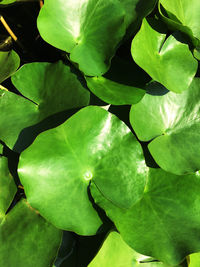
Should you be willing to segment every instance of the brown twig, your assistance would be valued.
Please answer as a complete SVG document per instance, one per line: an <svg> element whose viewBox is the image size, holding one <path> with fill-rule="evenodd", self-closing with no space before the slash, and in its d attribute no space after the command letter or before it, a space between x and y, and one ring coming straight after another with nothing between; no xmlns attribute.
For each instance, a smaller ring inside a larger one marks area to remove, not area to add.
<svg viewBox="0 0 200 267"><path fill-rule="evenodd" d="M23 189L24 191L24 187L22 185L18 185L19 190L20 189Z"/></svg>
<svg viewBox="0 0 200 267"><path fill-rule="evenodd" d="M14 41L17 42L17 38L18 39L9 26L3 17L3 16L0 15L0 20L3 25Z"/></svg>
<svg viewBox="0 0 200 267"><path fill-rule="evenodd" d="M44 4L43 1L44 0L39 0L40 8L42 8Z"/></svg>

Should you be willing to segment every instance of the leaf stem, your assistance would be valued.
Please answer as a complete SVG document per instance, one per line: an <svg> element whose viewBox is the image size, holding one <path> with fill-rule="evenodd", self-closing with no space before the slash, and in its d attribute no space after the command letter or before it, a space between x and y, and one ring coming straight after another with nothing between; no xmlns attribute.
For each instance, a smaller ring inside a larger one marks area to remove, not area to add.
<svg viewBox="0 0 200 267"><path fill-rule="evenodd" d="M8 91L8 89L1 85L0 84L0 89L3 90Z"/></svg>
<svg viewBox="0 0 200 267"><path fill-rule="evenodd" d="M42 8L44 4L43 1L44 0L39 0L40 8Z"/></svg>
<svg viewBox="0 0 200 267"><path fill-rule="evenodd" d="M11 29L1 14L0 16L0 20L3 25L7 31L13 39L15 42L16 42L18 38L16 36Z"/></svg>

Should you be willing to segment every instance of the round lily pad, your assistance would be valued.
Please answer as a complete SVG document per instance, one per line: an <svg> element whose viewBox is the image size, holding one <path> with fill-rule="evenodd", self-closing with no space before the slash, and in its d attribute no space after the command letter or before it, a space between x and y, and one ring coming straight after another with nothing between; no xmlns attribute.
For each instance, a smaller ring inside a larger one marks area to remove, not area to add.
<svg viewBox="0 0 200 267"><path fill-rule="evenodd" d="M102 223L93 207L88 197L88 187L91 182L95 184L106 199L125 209L130 207L142 197L143 192L146 180L146 166L141 147L128 127L116 117L107 111L99 107L91 106L81 110L74 115L63 124L39 135L31 146L21 153L18 172L21 181L24 186L26 195L30 204L35 208L48 220L59 228L72 231L84 235L94 235Z"/></svg>

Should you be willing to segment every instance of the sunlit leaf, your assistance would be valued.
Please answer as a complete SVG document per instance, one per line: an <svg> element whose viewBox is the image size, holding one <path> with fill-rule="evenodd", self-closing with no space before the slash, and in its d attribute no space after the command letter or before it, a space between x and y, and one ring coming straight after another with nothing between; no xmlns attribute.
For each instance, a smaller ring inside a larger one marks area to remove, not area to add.
<svg viewBox="0 0 200 267"><path fill-rule="evenodd" d="M160 32L155 30L151 25L158 26L156 20L149 20L149 23L145 18L140 30L137 34L133 40L131 50L134 61L142 68L155 80L159 82L165 86L169 90L179 93L187 89L191 83L194 76L195 76L197 69L197 63L189 49L188 45L179 41L175 35L170 35L166 40L166 34Z"/></svg>
<svg viewBox="0 0 200 267"><path fill-rule="evenodd" d="M95 184L105 197L120 207L127 208L131 206L140 199L144 189L146 178L146 167L141 147L127 126L116 117L102 108L92 106L83 109L74 115L63 124L54 129L45 132L38 136L32 145L21 154L18 173L21 181L25 188L26 195L30 203L34 208L38 209L41 214L59 228L72 231L84 235L91 235L95 234L101 222L88 197L88 187L91 181Z"/></svg>
<svg viewBox="0 0 200 267"><path fill-rule="evenodd" d="M199 236L200 236L200 173L183 176L179 176L168 173L160 169L150 169L149 174L148 181L146 185L142 199L136 203L133 207L127 210L121 209L106 199L92 182L91 187L91 193L96 203L105 210L107 214L115 224L122 237L127 243L130 246L138 252L142 254L151 256L168 264L174 265L178 264L183 260L185 256L193 252L200 250Z"/></svg>
<svg viewBox="0 0 200 267"><path fill-rule="evenodd" d="M165 170L177 174L182 174L194 172L200 169L200 164L199 160L200 154L200 137L199 133L200 125L200 119L199 115L200 105L200 79L195 77L189 89L180 94L165 91L165 94L155 95L158 88L161 92L165 90L162 86L156 83L151 84L149 88L150 93L145 95L143 99L137 104L132 106L130 117L131 124L140 141L151 141L148 146L151 154L159 166Z"/></svg>

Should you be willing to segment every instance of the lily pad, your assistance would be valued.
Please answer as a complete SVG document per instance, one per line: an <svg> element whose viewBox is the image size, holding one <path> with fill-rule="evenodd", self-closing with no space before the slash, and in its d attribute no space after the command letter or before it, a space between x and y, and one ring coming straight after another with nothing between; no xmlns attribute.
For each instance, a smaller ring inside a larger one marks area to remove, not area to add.
<svg viewBox="0 0 200 267"><path fill-rule="evenodd" d="M6 157L0 156L0 223L5 214L9 207L17 191L17 188L15 184L14 180L9 171L8 166L8 161Z"/></svg>
<svg viewBox="0 0 200 267"><path fill-rule="evenodd" d="M149 20L149 22L145 19L144 19L140 30L134 38L132 42L132 46L131 50L133 58L138 65L142 68L156 81L164 85L167 89L175 92L180 93L188 88L192 81L196 73L197 69L197 63L189 49L188 45L179 41L174 35L170 35L167 39L165 34L155 30L151 25L155 25L157 23L156 20Z"/></svg>
<svg viewBox="0 0 200 267"><path fill-rule="evenodd" d="M129 62L128 60L124 60L116 56L113 58L111 66L108 72L104 76L96 77L85 77L89 89L102 100L110 104L117 105L124 105L133 104L139 102L145 94L145 90L143 90L150 77L140 68L133 61ZM123 68L123 72L121 71Z"/></svg>
<svg viewBox="0 0 200 267"><path fill-rule="evenodd" d="M200 4L199 0L190 0L192 1L184 0L160 0L160 4L164 7L166 13L165 17L160 7L160 12L165 22L171 26L174 30L179 30L187 34L192 40L194 44L198 45L200 38L199 16L200 10Z"/></svg>
<svg viewBox="0 0 200 267"><path fill-rule="evenodd" d="M18 172L21 181L24 186L26 195L30 204L40 212L43 216L57 227L66 230L73 231L82 235L94 235L101 224L101 221L88 198L88 187L91 182L95 184L105 197L110 201L123 208L128 208L140 199L143 193L146 179L146 167L141 147L128 127L116 117L107 111L99 107L91 106L83 109L75 114L63 124L54 129L45 132L39 135L31 146L21 153Z"/></svg>
<svg viewBox="0 0 200 267"><path fill-rule="evenodd" d="M149 169L149 173L147 183L144 192L143 198L139 201L131 208L127 210L121 209L106 199L92 182L91 186L91 192L95 201L100 207L104 209L107 215L115 224L122 237L126 243L139 253L153 257L165 263L173 266L178 264L189 254L200 250L199 236L200 236L200 172L194 174L182 176L171 174L166 172L161 169Z"/></svg>
<svg viewBox="0 0 200 267"><path fill-rule="evenodd" d="M148 146L151 154L159 166L165 170L177 174L184 174L194 172L200 169L200 164L199 160L200 154L200 146L198 145L200 142L200 119L199 115L200 105L200 78L195 78L190 86L187 90L180 94L169 92L163 95L152 95L158 87L162 92L165 89L160 85L156 83L152 83L149 88L150 93L145 95L141 102L132 106L130 117L131 124L136 134L141 141L151 141Z"/></svg>
<svg viewBox="0 0 200 267"><path fill-rule="evenodd" d="M4 218L0 225L0 266L23 266L32 267L34 263L35 266L41 267L52 266L56 256L61 240L62 232L43 219L25 200L21 200Z"/></svg>
<svg viewBox="0 0 200 267"><path fill-rule="evenodd" d="M17 53L13 50L9 51L5 51L7 52L0 51L0 70L1 68L0 75L0 83L1 83L8 78L17 70L20 65L20 59Z"/></svg>
<svg viewBox="0 0 200 267"><path fill-rule="evenodd" d="M0 139L5 142L9 148L13 149L18 137L22 130L39 122L51 115L56 113L74 108L85 106L89 103L90 95L89 91L86 90L80 81L81 77L76 74L73 69L60 61L55 63L32 63L22 66L12 77L12 82L16 87L26 98L11 92L4 90L0 90L0 106L1 112L0 125Z"/></svg>
<svg viewBox="0 0 200 267"><path fill-rule="evenodd" d="M44 6L40 12L38 19L38 28L41 35L44 40L54 46L69 53L72 61L78 64L79 69L86 75L91 76L102 76L109 68L110 62L115 53L115 52L126 33L127 29L132 22L133 27L136 28L144 16L146 16L154 7L156 0L143 1L139 0L122 0L118 1L112 0L56 0L46 0Z"/></svg>
<svg viewBox="0 0 200 267"><path fill-rule="evenodd" d="M119 233L115 232L111 232L107 237L102 246L100 250L96 256L88 266L89 267L103 267L101 266L108 267L112 266L117 267L152 267L171 267L170 266L157 261L154 259L150 257L137 253L124 242Z"/></svg>
<svg viewBox="0 0 200 267"><path fill-rule="evenodd" d="M108 70L111 58L114 54L118 44L125 34L125 27L124 20L125 12L122 5L119 1L107 0L85 0L84 2L81 0L60 0L56 1L52 0L46 0L44 6L41 11L38 18L38 28L43 39L52 45L69 53L71 53L70 58L79 65L79 69L89 76L100 76ZM50 31L46 29L52 29Z"/></svg>

